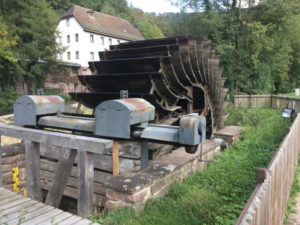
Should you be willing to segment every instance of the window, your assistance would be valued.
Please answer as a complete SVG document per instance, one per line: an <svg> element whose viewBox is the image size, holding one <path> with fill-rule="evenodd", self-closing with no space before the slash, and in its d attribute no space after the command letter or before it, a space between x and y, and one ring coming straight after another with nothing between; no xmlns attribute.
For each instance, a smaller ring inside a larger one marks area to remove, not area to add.
<svg viewBox="0 0 300 225"><path fill-rule="evenodd" d="M94 52L90 52L90 60L94 60Z"/></svg>
<svg viewBox="0 0 300 225"><path fill-rule="evenodd" d="M67 43L70 43L70 35L67 35Z"/></svg>
<svg viewBox="0 0 300 225"><path fill-rule="evenodd" d="M62 44L62 38L63 37L59 36L59 43Z"/></svg>
<svg viewBox="0 0 300 225"><path fill-rule="evenodd" d="M69 17L66 21L66 25L69 26L70 26L70 21Z"/></svg>
<svg viewBox="0 0 300 225"><path fill-rule="evenodd" d="M67 52L67 56L68 60L71 60L71 56L70 52Z"/></svg>
<svg viewBox="0 0 300 225"><path fill-rule="evenodd" d="M104 37L101 37L101 42L103 46L105 44Z"/></svg>
<svg viewBox="0 0 300 225"><path fill-rule="evenodd" d="M127 33L126 32L128 31L124 28L123 27L123 32Z"/></svg>
<svg viewBox="0 0 300 225"><path fill-rule="evenodd" d="M76 51L76 59L79 59L79 51Z"/></svg>
<svg viewBox="0 0 300 225"><path fill-rule="evenodd" d="M112 39L109 39L109 45L112 45Z"/></svg>
<svg viewBox="0 0 300 225"><path fill-rule="evenodd" d="M90 43L94 43L94 35L90 35Z"/></svg>
<svg viewBox="0 0 300 225"><path fill-rule="evenodd" d="M117 40L118 44L120 44L122 42L119 40Z"/></svg>
<svg viewBox="0 0 300 225"><path fill-rule="evenodd" d="M59 56L60 60L63 60L63 54L61 52Z"/></svg>
<svg viewBox="0 0 300 225"><path fill-rule="evenodd" d="M75 41L78 42L79 40L79 34L75 34Z"/></svg>

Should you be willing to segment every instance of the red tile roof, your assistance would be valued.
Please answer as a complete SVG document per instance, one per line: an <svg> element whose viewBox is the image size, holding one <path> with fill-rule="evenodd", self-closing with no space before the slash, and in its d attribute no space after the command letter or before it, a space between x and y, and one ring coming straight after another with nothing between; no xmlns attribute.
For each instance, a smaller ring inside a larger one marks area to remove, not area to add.
<svg viewBox="0 0 300 225"><path fill-rule="evenodd" d="M144 39L138 30L133 26L126 20L122 19L102 13L85 8L80 6L75 5L62 15L61 20L66 18L75 17L78 22L83 28L85 31L104 35L131 41L140 40Z"/></svg>

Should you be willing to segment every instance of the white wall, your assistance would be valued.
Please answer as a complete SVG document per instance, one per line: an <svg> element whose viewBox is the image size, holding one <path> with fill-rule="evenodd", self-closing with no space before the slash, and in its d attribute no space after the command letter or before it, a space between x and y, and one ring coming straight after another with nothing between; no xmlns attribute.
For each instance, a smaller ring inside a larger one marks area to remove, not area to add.
<svg viewBox="0 0 300 225"><path fill-rule="evenodd" d="M69 26L67 26L67 19L61 19L56 29L59 33L57 40L57 44L62 40L61 46L68 47L62 55L62 59L59 54L56 58L68 62L77 63L84 67L87 67L89 61L99 61L99 57L98 52L100 51L104 51L105 49L109 49L109 39L112 39L112 44L114 45L118 44L118 39L121 43L128 41L105 36L87 32L85 32L81 26L73 16L69 20ZM90 43L90 35L94 35L94 43ZM92 51L94 54L94 60L90 60L90 54ZM77 43L75 40L75 34L78 34L79 39ZM79 59L76 59L76 51L80 52L79 53ZM70 43L67 43L67 36L70 35ZM68 52L70 52L71 60L68 59ZM102 43L101 37L104 37L104 46Z"/></svg>

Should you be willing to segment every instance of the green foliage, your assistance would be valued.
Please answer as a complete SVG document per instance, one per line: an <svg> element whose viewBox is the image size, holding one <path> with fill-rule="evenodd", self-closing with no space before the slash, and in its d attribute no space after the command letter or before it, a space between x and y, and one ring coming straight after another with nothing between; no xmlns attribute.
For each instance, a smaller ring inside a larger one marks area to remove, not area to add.
<svg viewBox="0 0 300 225"><path fill-rule="evenodd" d="M143 211L136 215L128 209L113 210L103 219L103 224L145 224L150 225L167 224L218 224L222 225L227 224L234 224L254 189L256 185L257 168L266 168L285 134L285 128L289 126L292 121L281 118L280 111L271 109L244 109L242 110L231 108L227 124L236 126L237 122L247 127L240 141L226 151L221 153L207 168L189 177L181 184L177 184L173 186L167 195L159 200L154 200L148 203Z"/></svg>
<svg viewBox="0 0 300 225"><path fill-rule="evenodd" d="M154 14L145 13L141 10L132 8L129 7L126 0L62 0L47 0L52 8L57 12L57 15L61 16L62 14L75 4L111 15L128 20L131 23L138 29L145 39L160 38L165 37L165 35L170 33L170 28L165 17L163 15L157 16Z"/></svg>
<svg viewBox="0 0 300 225"><path fill-rule="evenodd" d="M3 20L0 16L0 86L3 90L6 85L13 85L13 66L16 62L17 61L14 56L12 49L16 44L16 41L8 35L8 30L6 24L4 24Z"/></svg>
<svg viewBox="0 0 300 225"><path fill-rule="evenodd" d="M55 56L58 49L56 48L55 31L58 20L58 18L45 0L31 0L27 1L7 0L2 0L0 10L3 21L9 28L8 37L14 40L13 48L12 48L14 59L13 64L6 63L5 66L9 69L5 72L5 77L14 77L9 79L9 81L23 78L26 85L30 93L34 90L35 86L40 86L43 82L44 76L56 63Z"/></svg>
<svg viewBox="0 0 300 225"><path fill-rule="evenodd" d="M244 127L248 126L252 126L255 127L258 125L262 118L266 117L268 113L267 111L254 110L250 111L241 107L231 107L227 108L227 113L231 114L230 115L225 122L225 125L235 125Z"/></svg>
<svg viewBox="0 0 300 225"><path fill-rule="evenodd" d="M65 93L62 92L62 90L56 89L44 89L44 95L57 95L61 97L65 100L65 103L72 103L74 101L69 94Z"/></svg>
<svg viewBox="0 0 300 225"><path fill-rule="evenodd" d="M281 0L272 0L260 1L258 5L254 6L252 1L248 1L248 8L240 8L238 1L192 0L172 0L184 10L194 11L191 13L184 13L169 15L167 17L173 31L173 35L189 34L198 35L202 34L208 39L212 40L217 49L217 53L221 55L221 64L224 68L223 76L228 78L226 86L230 88L230 92L231 96L235 94L254 94L279 93L286 92L292 88L298 87L300 83L300 66L299 61L300 51L300 2L292 0L283 1Z"/></svg>
<svg viewBox="0 0 300 225"><path fill-rule="evenodd" d="M299 195L300 191L300 182L299 178L300 172L300 164L299 166L300 160L300 155L298 158L298 165L295 172L292 187L290 191L290 195L288 200L286 209L285 214L284 223L285 225L288 221L290 217L291 213L295 213L296 212L295 208L294 208L297 202L297 201L296 197Z"/></svg>
<svg viewBox="0 0 300 225"><path fill-rule="evenodd" d="M13 105L16 99L19 95L16 93L12 87L9 86L5 88L4 91L0 92L0 115L3 115L14 112L13 111Z"/></svg>

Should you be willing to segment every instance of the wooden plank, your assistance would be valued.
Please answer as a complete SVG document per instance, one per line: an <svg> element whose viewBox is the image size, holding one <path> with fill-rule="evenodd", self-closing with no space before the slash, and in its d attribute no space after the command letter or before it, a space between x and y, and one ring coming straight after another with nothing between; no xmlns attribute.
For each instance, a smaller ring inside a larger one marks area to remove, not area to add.
<svg viewBox="0 0 300 225"><path fill-rule="evenodd" d="M5 205L16 200L18 200L22 199L22 196L18 195L16 195L2 200L0 202L0 206L4 206L2 205L6 206Z"/></svg>
<svg viewBox="0 0 300 225"><path fill-rule="evenodd" d="M142 142L141 143L141 150L140 148L141 154L141 169L143 169L148 167L149 159L149 153L148 142L144 141Z"/></svg>
<svg viewBox="0 0 300 225"><path fill-rule="evenodd" d="M14 201L10 201L8 204L0 206L0 212L4 212L2 211L6 209L12 208L26 202L30 201L30 199L26 197L21 196L21 198L19 199L15 199Z"/></svg>
<svg viewBox="0 0 300 225"><path fill-rule="evenodd" d="M120 147L120 143L119 145L119 162L120 174L125 173L131 171L137 171L141 168L140 164L141 166L140 158L138 159L134 159L124 158L121 156ZM99 154L95 154L94 159L94 164L95 168L106 171L112 172L113 165L112 154L108 155ZM54 146L51 145L47 147L46 148L45 144L41 144L41 156L42 156L46 158L57 160L60 158L61 152L61 148ZM77 157L74 162L77 163ZM139 151L140 153L140 149L136 149Z"/></svg>
<svg viewBox="0 0 300 225"><path fill-rule="evenodd" d="M1 201L5 199L10 198L17 195L16 193L8 191L6 194L0 196L0 201Z"/></svg>
<svg viewBox="0 0 300 225"><path fill-rule="evenodd" d="M80 221L81 219L82 221L82 218L78 216L75 216L75 215L65 220L62 220L64 221L58 223L58 225L68 225L73 224Z"/></svg>
<svg viewBox="0 0 300 225"><path fill-rule="evenodd" d="M26 165L26 185L28 196L32 199L39 201L41 201L41 197L40 178L40 154L39 143L37 142L27 141L29 140L25 139L25 145Z"/></svg>
<svg viewBox="0 0 300 225"><path fill-rule="evenodd" d="M11 213L7 215L1 220L2 223L14 220L15 221L17 220L18 222L18 218L22 218L24 215L39 209L45 205L43 203L38 202L23 208L17 211L18 212ZM11 223L12 222L8 223L11 224ZM35 200L34 202L36 202Z"/></svg>
<svg viewBox="0 0 300 225"><path fill-rule="evenodd" d="M0 185L2 188L2 144L1 140L2 136L0 134Z"/></svg>
<svg viewBox="0 0 300 225"><path fill-rule="evenodd" d="M106 196L105 195L106 193L106 189L104 185L100 183L99 183L94 180L94 193L95 193ZM51 189L50 185L52 182L54 175L52 172L41 170L41 180L43 180L44 179L49 181L49 190ZM77 190L78 183L78 179L70 176L67 181L66 186L76 188Z"/></svg>
<svg viewBox="0 0 300 225"><path fill-rule="evenodd" d="M79 152L78 157L78 211L78 215L82 217L87 218L89 214L93 213L93 204L94 184L93 186L94 180L93 182L94 176L94 154L89 152Z"/></svg>
<svg viewBox="0 0 300 225"><path fill-rule="evenodd" d="M22 223L22 224L27 221L34 218L46 213L51 210L54 209L52 206L46 206L42 204L42 206L37 209L36 209L32 211L27 211L25 208L25 212L24 210L23 215L21 213L20 217L16 218L12 220L8 220L7 223L10 225L17 225Z"/></svg>
<svg viewBox="0 0 300 225"><path fill-rule="evenodd" d="M112 178L112 174L110 173L94 170L94 180L98 182L99 183L103 183L107 180L111 178ZM41 170L43 170L53 172L55 171L57 164L56 162L53 162L46 159L41 159ZM77 166L73 166L70 175L73 177L78 177L78 173Z"/></svg>
<svg viewBox="0 0 300 225"><path fill-rule="evenodd" d="M75 199L78 199L78 190L79 189L67 186L66 186L63 194L66 196L68 196ZM93 199L93 203L96 205L100 205L105 206L105 203L107 199L104 195L100 195L96 193L94 193ZM50 187L50 183L42 179L41 180L41 187L46 190L48 190Z"/></svg>
<svg viewBox="0 0 300 225"><path fill-rule="evenodd" d="M52 180L52 185L46 199L46 204L54 206L54 207L58 207L60 203L61 199L63 195L64 189L68 180L74 161L77 154L76 150L69 149L65 149L63 153L61 158L58 163L53 181Z"/></svg>
<svg viewBox="0 0 300 225"><path fill-rule="evenodd" d="M7 209L3 209L0 214L0 224L3 218L9 219L13 219L17 217L18 216L14 217L12 216L17 213L22 212L25 208L32 207L37 204L42 204L34 200L30 200L19 204L14 207L9 208Z"/></svg>
<svg viewBox="0 0 300 225"><path fill-rule="evenodd" d="M113 164L113 176L118 176L119 174L119 145L118 141L114 141L113 144L113 150L112 154Z"/></svg>
<svg viewBox="0 0 300 225"><path fill-rule="evenodd" d="M18 138L24 140L53 145L67 148L76 149L79 151L86 151L98 153L103 153L105 149L112 147L112 140L103 139L99 138L89 137L78 135L64 133L54 132L44 130L40 130L9 125L0 124L0 135Z"/></svg>
<svg viewBox="0 0 300 225"><path fill-rule="evenodd" d="M0 199L1 197L2 196L7 195L9 193L13 193L11 191L4 189L5 190L1 190L0 193Z"/></svg>
<svg viewBox="0 0 300 225"><path fill-rule="evenodd" d="M67 212L63 212L63 213L57 215L51 218L50 221L45 221L40 223L40 225L50 225L57 224L62 221L67 219L73 216L73 214Z"/></svg>
<svg viewBox="0 0 300 225"><path fill-rule="evenodd" d="M59 209L53 209L49 211L48 212L34 218L29 220L24 223L21 224L24 225L29 225L40 224L42 222L47 221L51 221L53 218L55 216L63 213L63 211Z"/></svg>

